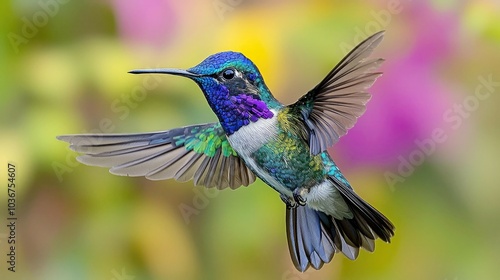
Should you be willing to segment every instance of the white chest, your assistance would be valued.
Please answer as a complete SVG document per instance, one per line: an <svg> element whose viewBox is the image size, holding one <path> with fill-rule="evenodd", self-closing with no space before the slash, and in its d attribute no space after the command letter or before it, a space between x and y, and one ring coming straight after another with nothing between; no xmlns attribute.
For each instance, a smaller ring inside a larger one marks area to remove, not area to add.
<svg viewBox="0 0 500 280"><path fill-rule="evenodd" d="M274 114L273 118L267 119L260 119L256 122L253 122L247 125L242 127L237 131L232 134L233 135L228 136L228 140L232 147L237 151L239 155L243 157L248 156L254 152L268 142L277 136L277 115L276 111L272 110Z"/></svg>
<svg viewBox="0 0 500 280"><path fill-rule="evenodd" d="M237 131L228 137L228 140L232 147L245 162L250 169L259 177L269 183L274 188L281 193L291 195L291 191L282 185L266 171L259 166L251 156L254 152L270 141L276 138L278 133L277 120L277 112L273 109L274 117L269 119L259 119L258 121L242 127Z"/></svg>

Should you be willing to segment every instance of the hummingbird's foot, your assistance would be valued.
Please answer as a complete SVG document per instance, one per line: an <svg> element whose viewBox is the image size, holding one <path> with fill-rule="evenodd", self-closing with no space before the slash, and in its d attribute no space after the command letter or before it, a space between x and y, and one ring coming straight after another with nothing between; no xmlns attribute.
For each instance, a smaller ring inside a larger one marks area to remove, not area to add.
<svg viewBox="0 0 500 280"><path fill-rule="evenodd" d="M295 208L297 207L297 203L289 197L283 194L280 194L280 197L282 201L286 204L287 208Z"/></svg>
<svg viewBox="0 0 500 280"><path fill-rule="evenodd" d="M295 201L298 205L302 206L306 205L306 201L307 201L304 197L309 191L308 189L300 187L301 188L296 188L293 192L293 196Z"/></svg>

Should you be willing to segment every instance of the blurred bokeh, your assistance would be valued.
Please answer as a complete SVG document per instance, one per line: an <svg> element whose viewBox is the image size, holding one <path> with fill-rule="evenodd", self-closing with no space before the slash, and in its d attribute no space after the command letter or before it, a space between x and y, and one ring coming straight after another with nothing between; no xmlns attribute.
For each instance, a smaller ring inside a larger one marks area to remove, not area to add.
<svg viewBox="0 0 500 280"><path fill-rule="evenodd" d="M457 1L289 1L211 0L207 1L139 0L78 1L64 0L9 0L1 2L0 85L0 279L329 279L497 279L500 275L500 171L500 109L500 3L495 0ZM284 207L277 193L259 181L247 188L217 192L185 183L113 176L106 169L85 166L74 161L76 156L55 135L88 132L145 132L216 120L195 83L177 77L132 76L127 70L150 67L191 67L212 53L227 50L242 51L258 65L272 91L282 103L291 103L312 87L359 41L381 29L387 30L386 37L374 55L386 58L383 76L376 82L368 109L355 127L330 151L358 193L389 217L397 227L392 244L377 241L375 253L362 252L356 262L339 255L321 270L298 274L291 263L286 242ZM7 271L7 165L16 164L17 202L16 273Z"/></svg>

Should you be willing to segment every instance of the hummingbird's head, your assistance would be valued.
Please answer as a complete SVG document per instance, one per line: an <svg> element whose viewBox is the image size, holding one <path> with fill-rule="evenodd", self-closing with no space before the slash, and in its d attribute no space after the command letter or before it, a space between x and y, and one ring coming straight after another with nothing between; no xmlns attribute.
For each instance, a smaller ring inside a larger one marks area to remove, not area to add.
<svg viewBox="0 0 500 280"><path fill-rule="evenodd" d="M134 74L151 73L159 73L183 76L194 80L201 88L209 104L218 117L226 133L230 135L242 127L263 118L265 119L272 118L274 114L271 110L282 106L272 95L264 82L261 74L256 66L247 58L243 54L235 52L222 52L210 56L194 67L184 70L164 68L165 69L156 69L134 70L129 72Z"/></svg>

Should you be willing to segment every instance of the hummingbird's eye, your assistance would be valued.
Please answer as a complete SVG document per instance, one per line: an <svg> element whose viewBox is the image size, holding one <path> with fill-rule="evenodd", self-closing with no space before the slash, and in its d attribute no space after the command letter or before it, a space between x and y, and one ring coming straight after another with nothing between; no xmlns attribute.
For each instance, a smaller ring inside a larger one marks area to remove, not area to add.
<svg viewBox="0 0 500 280"><path fill-rule="evenodd" d="M232 69L226 69L222 74L223 78L227 80L228 80L232 79L235 75L235 71Z"/></svg>

